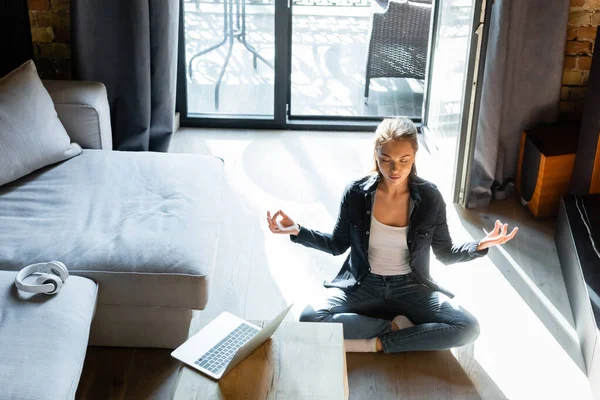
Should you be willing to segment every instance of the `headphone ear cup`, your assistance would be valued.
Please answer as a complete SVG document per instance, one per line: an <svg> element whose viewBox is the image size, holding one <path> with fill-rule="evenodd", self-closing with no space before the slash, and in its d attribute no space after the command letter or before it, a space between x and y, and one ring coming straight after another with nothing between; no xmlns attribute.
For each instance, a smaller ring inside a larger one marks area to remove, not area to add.
<svg viewBox="0 0 600 400"><path fill-rule="evenodd" d="M67 268L64 263L63 263L59 261L51 261L47 264L49 264L51 269L53 273L59 276L63 283L68 279L69 273Z"/></svg>
<svg viewBox="0 0 600 400"><path fill-rule="evenodd" d="M42 274L37 278L36 282L38 285L51 284L55 287L50 292L45 292L45 294L50 295L58 293L62 287L63 282L62 281L58 276L50 274Z"/></svg>

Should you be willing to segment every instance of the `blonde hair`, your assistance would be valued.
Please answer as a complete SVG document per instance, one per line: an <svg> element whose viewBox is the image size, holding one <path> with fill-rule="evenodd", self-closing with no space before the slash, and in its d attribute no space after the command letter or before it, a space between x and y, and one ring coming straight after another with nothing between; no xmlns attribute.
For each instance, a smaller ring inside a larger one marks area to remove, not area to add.
<svg viewBox="0 0 600 400"><path fill-rule="evenodd" d="M384 119L378 126L375 132L374 139L373 167L372 172L381 174L377 162L377 154L380 148L386 143L393 140L410 142L415 153L418 151L419 146L416 126L414 124L411 119L401 117ZM410 175L413 176L417 175L416 167L414 163L413 164Z"/></svg>

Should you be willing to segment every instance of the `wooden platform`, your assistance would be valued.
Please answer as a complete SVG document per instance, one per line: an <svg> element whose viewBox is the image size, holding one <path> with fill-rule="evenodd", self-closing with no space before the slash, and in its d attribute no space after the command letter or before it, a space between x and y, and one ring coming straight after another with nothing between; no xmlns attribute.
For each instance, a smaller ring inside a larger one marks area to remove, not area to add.
<svg viewBox="0 0 600 400"><path fill-rule="evenodd" d="M346 367L342 328L341 324L286 322L279 327L273 337L251 354L218 382L187 366L182 366L174 394L174 400L205 400L245 399L250 400L282 400L286 399L303 400L344 400L348 398ZM206 324L200 317L191 321L190 336L198 332ZM266 321L249 321L260 327L265 327Z"/></svg>

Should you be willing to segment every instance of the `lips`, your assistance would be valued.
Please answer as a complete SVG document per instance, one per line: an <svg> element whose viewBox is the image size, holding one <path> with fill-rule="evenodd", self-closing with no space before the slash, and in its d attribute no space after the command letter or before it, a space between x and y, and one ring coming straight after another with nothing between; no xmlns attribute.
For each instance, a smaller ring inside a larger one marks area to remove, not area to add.
<svg viewBox="0 0 600 400"><path fill-rule="evenodd" d="M400 176L388 176L391 178L389 179L396 180L400 178Z"/></svg>

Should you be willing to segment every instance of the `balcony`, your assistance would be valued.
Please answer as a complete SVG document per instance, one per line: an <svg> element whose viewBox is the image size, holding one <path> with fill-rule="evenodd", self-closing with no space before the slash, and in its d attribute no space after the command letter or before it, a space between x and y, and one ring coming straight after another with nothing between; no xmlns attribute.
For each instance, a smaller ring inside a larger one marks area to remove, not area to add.
<svg viewBox="0 0 600 400"><path fill-rule="evenodd" d="M291 99L291 114L299 116L323 116L372 117L398 116L421 117L425 80L409 78L371 78L368 101L365 101L365 74L373 9L369 0L296 0L293 6L292 22ZM225 69L223 67L228 55L230 38L225 38L223 45L205 54L195 57L198 53L217 45L224 39L225 10L223 0L209 1L185 1L185 36L188 114L240 116L247 117L268 117L273 115L274 97L274 2L258 0L234 0L231 20L232 32L245 31L244 40L260 57L255 60L252 52L238 39L233 40L234 44ZM221 74L220 88L214 93Z"/></svg>

